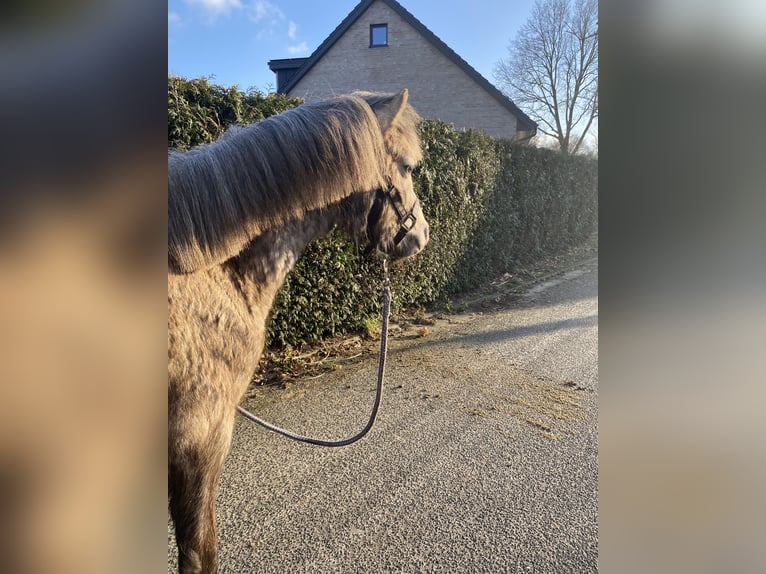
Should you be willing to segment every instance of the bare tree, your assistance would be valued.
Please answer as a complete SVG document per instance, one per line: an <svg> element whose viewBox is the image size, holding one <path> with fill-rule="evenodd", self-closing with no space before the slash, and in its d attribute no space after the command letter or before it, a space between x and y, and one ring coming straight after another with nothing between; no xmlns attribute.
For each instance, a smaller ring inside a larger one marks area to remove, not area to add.
<svg viewBox="0 0 766 574"><path fill-rule="evenodd" d="M508 48L508 57L496 64L494 74L499 86L505 91L537 121L539 131L556 139L562 154L576 154L598 114L598 0L537 0L530 16Z"/></svg>

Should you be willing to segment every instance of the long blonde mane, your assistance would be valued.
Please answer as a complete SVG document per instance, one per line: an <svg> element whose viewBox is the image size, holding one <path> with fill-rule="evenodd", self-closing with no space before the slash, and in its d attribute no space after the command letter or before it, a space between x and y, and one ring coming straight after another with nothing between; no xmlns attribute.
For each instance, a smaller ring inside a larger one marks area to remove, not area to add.
<svg viewBox="0 0 766 574"><path fill-rule="evenodd" d="M250 240L264 231L301 217L305 213L337 202L355 192L372 190L383 186L388 153L394 152L392 138L402 140L400 145L418 146L417 115L409 106L394 130L382 131L380 121L371 108L390 95L360 93L313 104L306 104L247 127L231 129L217 142L195 148L186 153L170 152L168 163L168 233L169 265L172 270L187 273L222 262L239 253Z"/></svg>

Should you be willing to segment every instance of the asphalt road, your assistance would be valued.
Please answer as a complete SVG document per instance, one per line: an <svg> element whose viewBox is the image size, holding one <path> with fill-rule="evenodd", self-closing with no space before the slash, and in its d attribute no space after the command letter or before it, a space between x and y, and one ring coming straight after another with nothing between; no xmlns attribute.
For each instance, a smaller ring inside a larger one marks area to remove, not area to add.
<svg viewBox="0 0 766 574"><path fill-rule="evenodd" d="M455 315L430 328L426 337L406 330L391 341L383 401L377 422L366 438L352 446L333 449L298 444L239 419L231 453L226 464L218 503L221 573L476 573L527 572L551 574L597 572L598 543L597 498L598 269L595 261L533 288L507 308L490 312ZM286 390L264 390L246 405L257 414L295 431L326 438L343 438L363 427L373 398L377 359L373 358L315 381L293 385ZM169 572L176 561L169 532Z"/></svg>

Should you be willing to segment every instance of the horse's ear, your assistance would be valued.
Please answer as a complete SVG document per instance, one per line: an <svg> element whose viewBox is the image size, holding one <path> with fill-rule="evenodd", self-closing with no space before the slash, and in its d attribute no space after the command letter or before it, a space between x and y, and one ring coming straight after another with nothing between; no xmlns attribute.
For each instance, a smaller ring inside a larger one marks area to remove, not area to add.
<svg viewBox="0 0 766 574"><path fill-rule="evenodd" d="M376 113L381 123L384 132L388 131L396 122L402 113L408 100L408 91L405 87L401 92L381 102L375 106Z"/></svg>

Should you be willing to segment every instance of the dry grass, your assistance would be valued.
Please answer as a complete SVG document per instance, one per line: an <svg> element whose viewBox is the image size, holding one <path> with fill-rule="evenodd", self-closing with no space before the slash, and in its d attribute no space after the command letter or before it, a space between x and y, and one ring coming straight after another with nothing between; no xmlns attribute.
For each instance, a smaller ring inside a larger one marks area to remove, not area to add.
<svg viewBox="0 0 766 574"><path fill-rule="evenodd" d="M588 391L569 381L564 383L540 378L529 380L521 373L516 380L510 381L502 393L485 385L478 385L477 389L486 398L490 399L491 407L482 403L482 410L487 416L491 416L486 409L490 409L522 421L531 426L542 435L552 440L559 440L564 433L575 435L574 425L588 419L582 404L584 397Z"/></svg>

